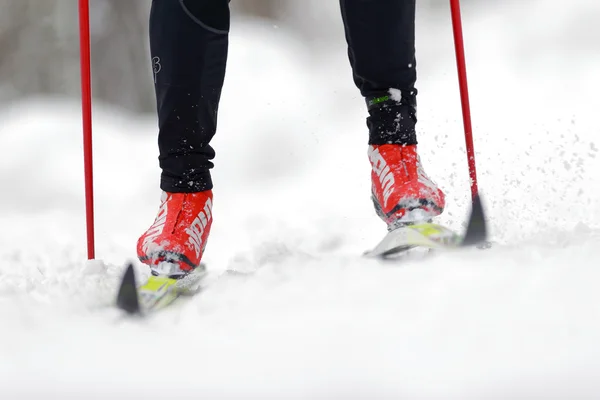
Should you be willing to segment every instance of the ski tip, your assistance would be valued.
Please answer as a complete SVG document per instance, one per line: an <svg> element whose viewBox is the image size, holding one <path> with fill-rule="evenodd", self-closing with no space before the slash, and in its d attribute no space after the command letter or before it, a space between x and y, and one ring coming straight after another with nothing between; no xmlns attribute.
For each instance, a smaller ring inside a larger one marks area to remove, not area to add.
<svg viewBox="0 0 600 400"><path fill-rule="evenodd" d="M484 245L487 241L487 235L488 237L486 219L482 204L480 195L478 193L473 200L471 212L462 244L463 247Z"/></svg>
<svg viewBox="0 0 600 400"><path fill-rule="evenodd" d="M133 264L129 263L127 268L123 276L117 297L117 306L129 314L140 314L140 308L136 283L135 272Z"/></svg>

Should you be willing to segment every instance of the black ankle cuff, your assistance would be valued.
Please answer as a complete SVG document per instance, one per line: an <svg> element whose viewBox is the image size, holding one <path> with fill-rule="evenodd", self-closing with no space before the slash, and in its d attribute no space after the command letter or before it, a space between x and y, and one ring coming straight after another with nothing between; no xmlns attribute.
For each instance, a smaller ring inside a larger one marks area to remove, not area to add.
<svg viewBox="0 0 600 400"><path fill-rule="evenodd" d="M161 178L160 188L164 191L172 193L194 193L209 190L213 188L210 172L206 171L207 172L194 173L193 176L179 177L172 176L167 173L163 172Z"/></svg>
<svg viewBox="0 0 600 400"><path fill-rule="evenodd" d="M367 107L370 115L367 119L367 125L369 129L369 144L375 145L388 144L393 144L412 145L417 144L417 140L415 126L417 121L416 114L416 99L412 91L410 96L403 96L399 102L388 94L366 98Z"/></svg>

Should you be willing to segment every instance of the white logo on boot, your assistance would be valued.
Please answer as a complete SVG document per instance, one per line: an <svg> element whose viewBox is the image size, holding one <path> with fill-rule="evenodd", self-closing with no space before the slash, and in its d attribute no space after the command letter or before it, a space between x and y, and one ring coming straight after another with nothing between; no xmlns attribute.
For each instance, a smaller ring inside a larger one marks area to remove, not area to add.
<svg viewBox="0 0 600 400"><path fill-rule="evenodd" d="M148 230L143 242L142 246L144 253L148 254L150 245L152 245L154 240L155 239L162 234L167 218L167 213L168 209L165 194L163 194L162 202L157 216L152 226Z"/></svg>
<svg viewBox="0 0 600 400"><path fill-rule="evenodd" d="M369 158L372 164L372 168L377 176L382 187L384 203L384 208L387 207L387 203L390 196L394 191L395 180L391 171L385 160L381 155L378 149L374 149L371 145L369 148Z"/></svg>
<svg viewBox="0 0 600 400"><path fill-rule="evenodd" d="M193 248L196 254L196 257L199 257L202 250L203 245L202 240L202 236L204 232L206 227L210 221L212 217L212 202L209 197L206 202L203 210L199 212L198 216L195 218L190 227L185 230L185 231L189 236L188 242Z"/></svg>

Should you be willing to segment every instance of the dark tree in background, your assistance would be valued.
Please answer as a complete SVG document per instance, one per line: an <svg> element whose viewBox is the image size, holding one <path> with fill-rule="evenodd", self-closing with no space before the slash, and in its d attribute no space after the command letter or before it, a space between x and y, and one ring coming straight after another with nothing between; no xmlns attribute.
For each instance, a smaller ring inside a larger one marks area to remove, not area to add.
<svg viewBox="0 0 600 400"><path fill-rule="evenodd" d="M76 0L0 0L0 80L0 102L38 94L50 94L78 96L80 92L79 67L78 8ZM148 83L151 78L147 60L147 1L115 0L90 0L90 7L94 97L125 107L133 111L147 111L153 106L152 87Z"/></svg>

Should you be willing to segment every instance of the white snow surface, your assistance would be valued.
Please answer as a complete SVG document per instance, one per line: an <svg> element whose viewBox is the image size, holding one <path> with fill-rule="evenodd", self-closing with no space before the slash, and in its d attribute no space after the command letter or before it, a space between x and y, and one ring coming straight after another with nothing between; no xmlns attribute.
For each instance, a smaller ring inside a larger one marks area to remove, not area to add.
<svg viewBox="0 0 600 400"><path fill-rule="evenodd" d="M145 320L129 319L113 308L116 286L127 260L135 260L136 239L152 222L160 200L155 117L134 115L97 103L94 107L94 152L97 261L86 261L83 168L80 105L72 100L39 98L18 103L0 112L0 182L0 391L3 399L68 399L261 398L265 399L518 398L600 398L600 233L599 126L596 116L599 59L587 53L573 53L585 62L563 61L563 68L537 61L552 57L552 49L532 48L531 60L514 60L523 42L507 39L505 13L492 9L487 17L465 25L478 171L494 247L486 251L440 254L428 259L383 264L360 256L386 233L371 205L364 104L353 85L343 45L332 49L329 62L312 63L306 47L282 30L249 23L234 25L216 146L214 224L205 259L213 273L228 269L253 272L251 276L222 278L203 292ZM460 106L449 20L420 35L419 47L440 46L435 56L421 57L419 112L420 152L427 172L447 193L448 207L440 221L460 231L469 208L469 191ZM550 33L556 22L550 18L544 23ZM149 272L136 262L141 277Z"/></svg>

